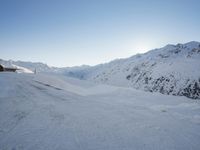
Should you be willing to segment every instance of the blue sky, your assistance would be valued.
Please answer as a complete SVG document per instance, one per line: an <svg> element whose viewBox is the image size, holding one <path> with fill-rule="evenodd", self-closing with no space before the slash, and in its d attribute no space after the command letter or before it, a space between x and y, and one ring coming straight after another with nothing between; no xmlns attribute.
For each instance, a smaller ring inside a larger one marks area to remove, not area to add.
<svg viewBox="0 0 200 150"><path fill-rule="evenodd" d="M38 62L38 61L46 63L52 66L72 66L85 64L90 65L107 62L113 59L128 57L137 53L142 53L154 48L161 47L168 44L184 43L190 41L200 41L200 0L194 0L132 0L0 0L0 47L1 59L8 59L30 61Z"/></svg>

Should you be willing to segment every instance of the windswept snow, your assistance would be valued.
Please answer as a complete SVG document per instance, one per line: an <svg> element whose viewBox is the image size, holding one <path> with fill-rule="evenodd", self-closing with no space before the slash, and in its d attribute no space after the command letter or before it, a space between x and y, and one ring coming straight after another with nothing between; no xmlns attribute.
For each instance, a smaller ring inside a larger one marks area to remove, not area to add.
<svg viewBox="0 0 200 150"><path fill-rule="evenodd" d="M157 93L151 93L135 90L131 88L116 87L84 81L74 79L62 76L55 75L0 73L0 150L7 150L77 150L162 150L199 150L200 146L200 105L199 101L192 101L184 97L172 96L168 96Z"/></svg>

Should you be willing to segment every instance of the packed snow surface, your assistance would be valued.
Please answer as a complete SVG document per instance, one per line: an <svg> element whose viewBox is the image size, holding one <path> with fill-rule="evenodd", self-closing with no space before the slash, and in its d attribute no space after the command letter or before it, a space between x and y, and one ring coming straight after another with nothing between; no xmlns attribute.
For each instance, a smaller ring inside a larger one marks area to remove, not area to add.
<svg viewBox="0 0 200 150"><path fill-rule="evenodd" d="M131 88L125 88L92 83L62 76L55 75L33 74L0 73L0 149L3 150L92 150L183 150L200 150L200 105L199 101L189 99L185 97L171 96L164 95L157 93L151 93L135 90Z"/></svg>

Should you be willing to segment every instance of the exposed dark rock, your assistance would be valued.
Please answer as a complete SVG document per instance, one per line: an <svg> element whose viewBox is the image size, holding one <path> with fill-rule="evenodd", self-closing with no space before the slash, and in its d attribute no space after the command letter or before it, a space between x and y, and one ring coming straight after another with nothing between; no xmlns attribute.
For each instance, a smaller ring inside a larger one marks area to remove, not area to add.
<svg viewBox="0 0 200 150"><path fill-rule="evenodd" d="M129 75L125 78L128 80L130 80L131 76L132 75Z"/></svg>

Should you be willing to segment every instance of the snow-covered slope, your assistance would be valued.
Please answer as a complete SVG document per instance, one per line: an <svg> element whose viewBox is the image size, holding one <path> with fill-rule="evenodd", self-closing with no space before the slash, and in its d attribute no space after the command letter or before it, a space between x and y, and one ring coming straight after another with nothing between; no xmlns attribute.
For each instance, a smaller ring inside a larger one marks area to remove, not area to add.
<svg viewBox="0 0 200 150"><path fill-rule="evenodd" d="M129 58L116 60L109 63L96 66L86 69L81 75L81 71L77 71L70 73L76 77L76 72L83 79L85 79L101 83L106 83L112 85L124 86L128 87L130 86L134 88L152 92L159 92L165 94L185 96L191 98L195 99L200 98L200 42L190 42L185 44L169 45L162 48L153 50L148 52L144 54L139 54Z"/></svg>
<svg viewBox="0 0 200 150"><path fill-rule="evenodd" d="M0 73L0 150L82 150L131 150L135 149L140 150L199 150L200 144L200 111L200 105L199 101L192 101L184 97L177 97L164 95L157 93L144 92L130 88L117 87L93 83L57 75Z"/></svg>
<svg viewBox="0 0 200 150"><path fill-rule="evenodd" d="M63 74L67 76L81 79L88 80L100 83L105 83L110 85L114 85L126 87L131 87L142 90L153 92L159 92L164 94L173 95L185 96L191 98L200 99L200 42L190 42L185 44L169 45L159 49L155 49L143 54L138 54L126 59L120 59L112 61L112 62L91 67L89 66L69 67L61 68L51 67L45 64L41 63L37 63L17 61L8 61L0 60L0 64L7 65L13 65L32 71L42 72L58 74Z"/></svg>

